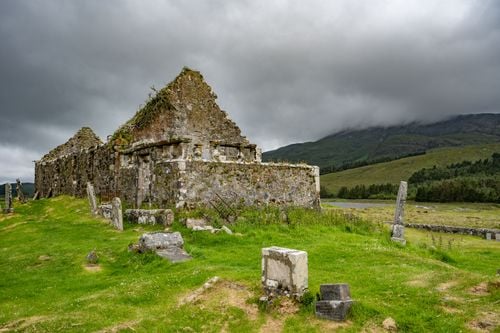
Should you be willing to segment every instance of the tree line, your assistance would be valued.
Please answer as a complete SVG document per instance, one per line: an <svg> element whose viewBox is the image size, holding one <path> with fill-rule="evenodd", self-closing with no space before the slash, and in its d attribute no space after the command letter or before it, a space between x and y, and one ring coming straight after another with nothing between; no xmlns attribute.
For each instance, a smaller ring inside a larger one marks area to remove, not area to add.
<svg viewBox="0 0 500 333"><path fill-rule="evenodd" d="M494 153L491 158L475 161L465 161L441 167L435 166L421 169L412 174L408 181L409 185L408 197L417 201L438 202L491 202L500 203L500 153ZM322 197L335 197L349 199L395 199L399 186L399 184L385 184L357 185L353 187L342 186L336 194L328 192L327 188L322 188Z"/></svg>

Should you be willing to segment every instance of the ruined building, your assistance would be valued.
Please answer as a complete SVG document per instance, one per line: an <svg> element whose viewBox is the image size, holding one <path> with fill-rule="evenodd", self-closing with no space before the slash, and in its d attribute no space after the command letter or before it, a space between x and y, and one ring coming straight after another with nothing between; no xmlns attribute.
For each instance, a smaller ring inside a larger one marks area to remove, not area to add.
<svg viewBox="0 0 500 333"><path fill-rule="evenodd" d="M105 199L117 196L130 206L140 207L146 202L162 207L191 207L201 205L209 205L212 201L220 198L236 204L253 205L275 204L319 208L319 169L313 166L269 163L261 163L261 150L245 138L238 127L216 103L216 96L199 72L185 68L170 84L157 92L135 116L122 126L104 144L89 128L83 127L67 142L51 151L35 164L35 186L41 198L63 194L84 196L87 181L92 182L98 195Z"/></svg>

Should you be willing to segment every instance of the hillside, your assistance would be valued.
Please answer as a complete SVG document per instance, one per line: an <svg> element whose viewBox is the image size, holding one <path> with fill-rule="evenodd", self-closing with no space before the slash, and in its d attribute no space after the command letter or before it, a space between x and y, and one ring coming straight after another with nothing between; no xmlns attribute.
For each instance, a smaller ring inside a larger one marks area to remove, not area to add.
<svg viewBox="0 0 500 333"><path fill-rule="evenodd" d="M185 248L193 257L191 261L173 264L153 254L138 254L126 249L145 232L163 229L159 226L141 226L125 223L123 232L113 230L105 220L92 217L88 211L88 200L58 197L16 205L14 215L0 215L0 237L4 254L0 258L0 331L56 332L60 331L83 332L321 332L382 332L382 322L389 317L394 318L399 332L457 332L485 326L494 330L500 323L495 313L499 312L500 280L494 276L500 257L500 243L469 236L445 235L437 243L423 231L407 230L408 245L403 247L388 240L388 228L328 209L322 212L291 209L287 225L280 221L280 210L268 209L244 211L231 229L239 234L214 234L189 230L179 222L183 214L178 211L172 230L182 232ZM287 300L277 301L267 306L257 306L261 291L261 247L283 246L307 251L310 295L301 306ZM321 283L348 283L355 303L347 322L337 323L315 318L312 303ZM86 254L95 249L99 257L97 265L86 265ZM216 275L222 279L213 288L199 291L205 282Z"/></svg>
<svg viewBox="0 0 500 333"><path fill-rule="evenodd" d="M376 127L360 130L348 130L328 136L317 141L290 145L263 154L263 160L268 161L288 161L295 162L304 161L310 164L319 166L324 169L341 166L347 164L367 162L381 160L390 160L426 151L434 148L484 144L500 142L500 114L478 114L476 115L462 115L432 124L423 124L413 123L408 125L388 127Z"/></svg>
<svg viewBox="0 0 500 333"><path fill-rule="evenodd" d="M500 152L500 143L461 147L441 148L431 150L424 155L414 156L383 163L374 164L366 166L323 175L321 177L321 185L325 187L328 192L337 193L341 186L352 187L356 185L382 184L389 183L396 184L403 180L407 180L415 172L423 168L429 168L435 165L442 166L467 160L473 161L488 158L495 152Z"/></svg>

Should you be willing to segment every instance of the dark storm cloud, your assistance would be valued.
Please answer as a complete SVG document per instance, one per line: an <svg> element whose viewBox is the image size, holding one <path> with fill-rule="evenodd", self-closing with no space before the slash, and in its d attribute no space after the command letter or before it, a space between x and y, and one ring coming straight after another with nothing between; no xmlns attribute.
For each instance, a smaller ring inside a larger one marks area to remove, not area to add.
<svg viewBox="0 0 500 333"><path fill-rule="evenodd" d="M219 96L219 103L240 126L249 139L267 149L294 142L316 139L343 128L394 124L413 121L431 121L455 114L500 111L500 3L492 1L390 1L373 3L364 1L69 1L0 1L0 154L10 157L11 163L0 162L0 182L17 177L32 178L32 160L65 141L81 126L91 126L103 139L134 113L147 97L151 86L160 87L175 77L184 65L200 70Z"/></svg>

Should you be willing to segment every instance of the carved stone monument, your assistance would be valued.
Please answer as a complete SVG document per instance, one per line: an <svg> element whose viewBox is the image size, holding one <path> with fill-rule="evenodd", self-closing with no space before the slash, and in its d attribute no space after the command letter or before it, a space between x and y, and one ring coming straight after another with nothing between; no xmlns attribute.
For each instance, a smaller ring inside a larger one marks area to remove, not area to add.
<svg viewBox="0 0 500 333"><path fill-rule="evenodd" d="M307 252L292 249L277 247L262 248L262 282L264 290L267 295L274 294L280 294L300 298L308 288L308 265Z"/></svg>
<svg viewBox="0 0 500 333"><path fill-rule="evenodd" d="M87 193L90 207L92 215L97 215L97 205L96 198L93 185L89 182L87 182Z"/></svg>
<svg viewBox="0 0 500 333"><path fill-rule="evenodd" d="M120 198L116 197L112 199L112 213L111 218L113 226L117 229L123 231L123 224L122 207Z"/></svg>
<svg viewBox="0 0 500 333"><path fill-rule="evenodd" d="M4 213L13 213L12 200L12 188L10 183L6 183L5 186L5 202Z"/></svg>
<svg viewBox="0 0 500 333"><path fill-rule="evenodd" d="M26 198L23 191L23 186L19 178L17 179L16 180L16 190L18 199L21 203L25 203L26 202Z"/></svg>
<svg viewBox="0 0 500 333"><path fill-rule="evenodd" d="M324 284L320 286L320 293L321 299L316 304L316 317L338 321L344 321L351 307L353 301L352 301L348 284Z"/></svg>
<svg viewBox="0 0 500 333"><path fill-rule="evenodd" d="M404 238L404 206L406 202L407 194L407 182L401 180L400 184L397 197L395 215L394 219L394 223L392 227L391 238L392 241L398 242L404 245L406 244L406 240Z"/></svg>

